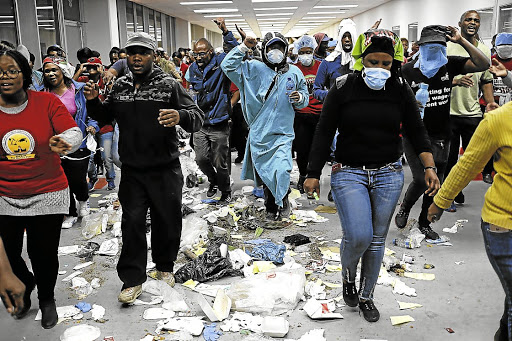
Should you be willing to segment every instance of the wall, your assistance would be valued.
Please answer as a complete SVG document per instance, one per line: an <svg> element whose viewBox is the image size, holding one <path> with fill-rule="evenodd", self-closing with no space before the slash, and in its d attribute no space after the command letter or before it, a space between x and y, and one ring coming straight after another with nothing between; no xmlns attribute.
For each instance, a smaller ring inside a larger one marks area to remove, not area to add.
<svg viewBox="0 0 512 341"><path fill-rule="evenodd" d="M109 64L108 54L112 46L119 46L119 41L112 41L112 37L108 30L117 29L117 23L112 23L116 26L111 26L111 15L110 11L112 7L107 5L104 0L87 0L84 4L82 14L84 23L83 26L84 45L101 53L102 59L105 64ZM117 16L117 12L113 14Z"/></svg>
<svg viewBox="0 0 512 341"><path fill-rule="evenodd" d="M176 17L175 20L175 29L176 45L176 49L180 47L189 47L191 43L192 38L189 38L188 26L188 22L182 19Z"/></svg>

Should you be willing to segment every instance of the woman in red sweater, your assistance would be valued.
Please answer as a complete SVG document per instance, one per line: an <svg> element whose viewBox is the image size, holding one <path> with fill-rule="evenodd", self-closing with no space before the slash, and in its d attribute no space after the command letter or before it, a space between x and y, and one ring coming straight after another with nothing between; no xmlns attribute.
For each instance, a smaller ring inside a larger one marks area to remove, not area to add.
<svg viewBox="0 0 512 341"><path fill-rule="evenodd" d="M66 108L59 99L52 94L27 90L31 82L31 70L27 61L19 52L12 50L0 50L0 130L0 138L2 142L0 153L0 233L14 273L25 285L24 308L14 316L21 318L28 314L31 304L30 295L37 284L39 304L42 313L41 325L47 329L56 325L58 319L54 297L54 289L57 277L59 263L57 254L63 217L69 211L69 192L67 180L61 167L59 155L70 153L77 149L81 142L82 135ZM32 264L33 273L29 271L21 255L25 230L27 235L27 251Z"/></svg>

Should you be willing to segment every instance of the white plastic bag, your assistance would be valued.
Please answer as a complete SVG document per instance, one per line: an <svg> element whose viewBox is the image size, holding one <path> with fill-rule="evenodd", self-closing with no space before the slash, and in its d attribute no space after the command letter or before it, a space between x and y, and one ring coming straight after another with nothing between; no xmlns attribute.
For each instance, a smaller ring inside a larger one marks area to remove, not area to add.
<svg viewBox="0 0 512 341"><path fill-rule="evenodd" d="M81 325L77 325L69 328L64 331L64 332L60 337L60 341L91 341L95 340L100 337L101 333L100 329L96 327L85 324Z"/></svg>
<svg viewBox="0 0 512 341"><path fill-rule="evenodd" d="M208 231L207 228L207 222L203 219L193 215L189 215L183 219L181 236L180 249L186 246L190 246L195 244L199 242L200 237L206 239Z"/></svg>
<svg viewBox="0 0 512 341"><path fill-rule="evenodd" d="M232 284L227 294L233 301L232 309L237 311L278 315L287 311L294 309L300 300L304 295L304 289L306 280L305 275L305 270L302 268L291 270L281 271L277 270L259 274L243 279Z"/></svg>
<svg viewBox="0 0 512 341"><path fill-rule="evenodd" d="M85 239L90 239L97 235L102 234L102 218L103 212L93 213L82 218L81 226L82 228L82 234Z"/></svg>

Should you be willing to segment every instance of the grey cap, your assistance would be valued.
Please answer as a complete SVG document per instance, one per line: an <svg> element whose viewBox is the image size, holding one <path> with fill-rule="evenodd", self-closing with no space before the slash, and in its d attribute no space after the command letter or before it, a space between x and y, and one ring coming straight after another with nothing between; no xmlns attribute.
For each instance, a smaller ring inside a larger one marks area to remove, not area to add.
<svg viewBox="0 0 512 341"><path fill-rule="evenodd" d="M20 52L27 60L28 61L30 62L30 55L29 50L23 45L21 44L17 46L16 51Z"/></svg>
<svg viewBox="0 0 512 341"><path fill-rule="evenodd" d="M147 48L154 51L157 49L157 45L156 40L152 36L147 33L143 32L135 32L137 33L130 34L126 43L125 48L131 47L134 46L139 46Z"/></svg>

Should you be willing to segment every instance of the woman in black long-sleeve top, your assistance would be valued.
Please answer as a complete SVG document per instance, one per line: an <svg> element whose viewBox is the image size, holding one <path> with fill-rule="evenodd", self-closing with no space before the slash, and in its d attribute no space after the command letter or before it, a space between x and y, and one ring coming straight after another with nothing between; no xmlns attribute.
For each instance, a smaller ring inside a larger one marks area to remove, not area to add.
<svg viewBox="0 0 512 341"><path fill-rule="evenodd" d="M353 54L356 59L361 58L359 63L361 72L341 77L337 81L336 87L331 88L326 98L311 150L308 168L308 178L305 183L305 189L308 194L319 193L319 180L335 130L339 130L335 156L336 164L332 167L331 186L334 200L337 207L343 231L341 247L343 294L346 304L352 307L359 306L368 322L375 322L381 317L373 302L373 292L378 276L385 248L385 242L391 218L402 190L404 178L401 161L401 140L400 135L401 123L408 136L414 136L413 144L425 167L425 180L431 194L435 194L440 186L436 173L429 142L414 95L408 85L398 77L400 63L403 57L403 48L398 37L388 30L371 30L359 36ZM355 284L358 259L362 259L359 294Z"/></svg>

